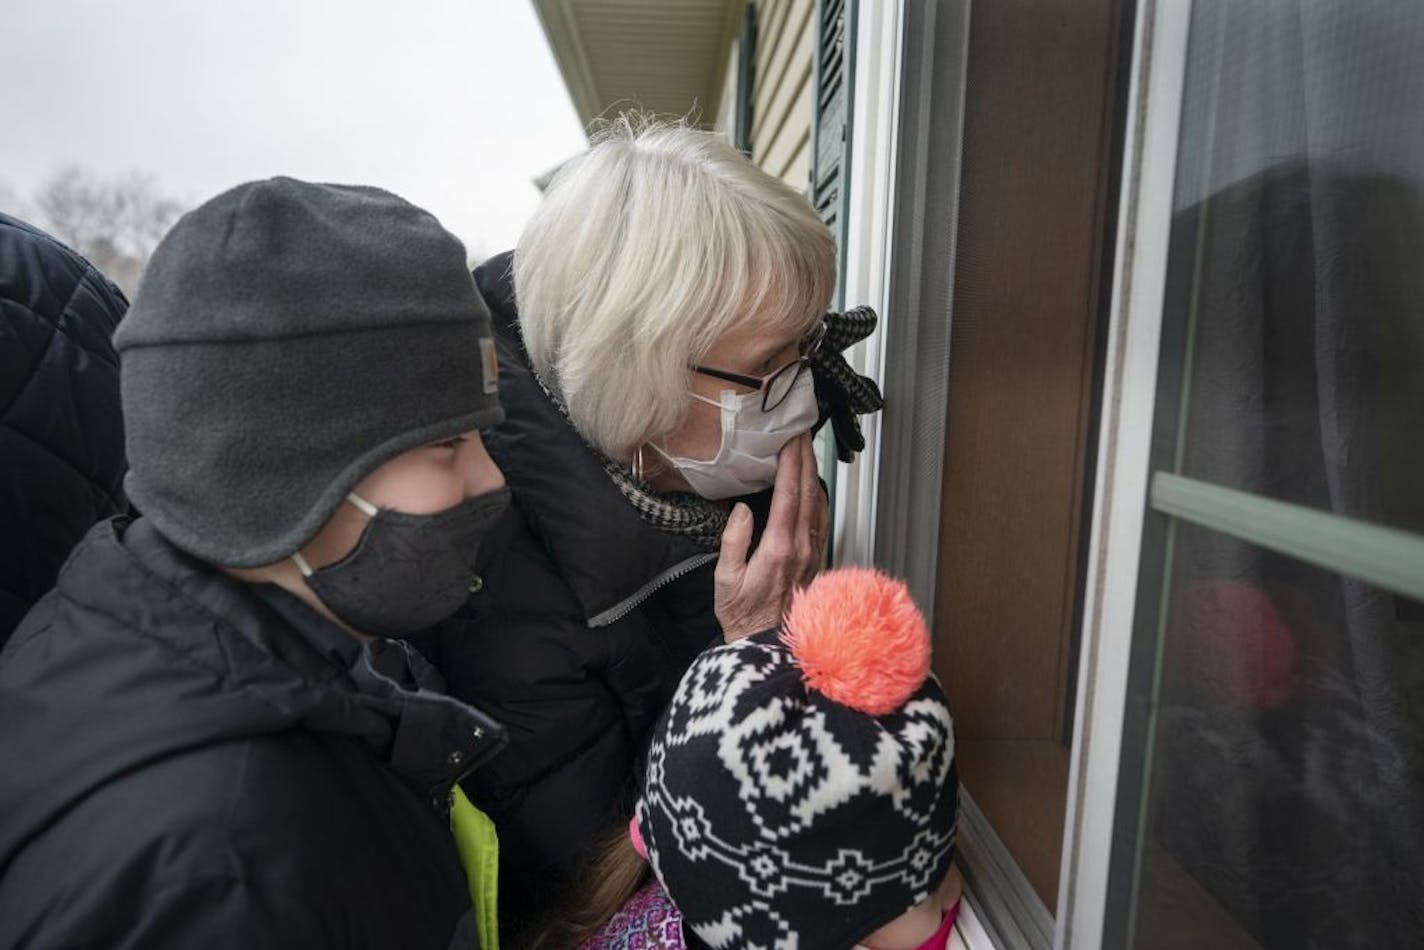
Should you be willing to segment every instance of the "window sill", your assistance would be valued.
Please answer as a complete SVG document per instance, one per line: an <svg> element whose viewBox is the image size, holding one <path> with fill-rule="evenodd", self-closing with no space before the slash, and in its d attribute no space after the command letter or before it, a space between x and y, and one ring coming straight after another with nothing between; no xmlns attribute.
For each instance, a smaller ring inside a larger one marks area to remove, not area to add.
<svg viewBox="0 0 1424 950"><path fill-rule="evenodd" d="M991 938L976 912L970 892L966 889L959 913L953 928L947 950L997 950L996 944Z"/></svg>

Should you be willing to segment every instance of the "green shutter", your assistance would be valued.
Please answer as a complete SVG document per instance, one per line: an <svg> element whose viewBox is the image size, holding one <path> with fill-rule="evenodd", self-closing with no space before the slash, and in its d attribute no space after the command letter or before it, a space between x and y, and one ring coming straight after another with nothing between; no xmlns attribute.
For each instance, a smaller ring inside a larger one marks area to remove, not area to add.
<svg viewBox="0 0 1424 950"><path fill-rule="evenodd" d="M757 41L757 11L755 2L749 2L746 7L738 47L737 82L737 98L734 121L734 146L750 157L751 151L751 135L755 81L755 53Z"/></svg>
<svg viewBox="0 0 1424 950"><path fill-rule="evenodd" d="M851 132L851 103L854 60L854 29L856 0L816 0L817 41L814 67L815 99L813 115L810 197L816 209L835 237L838 249L838 276L834 307L842 307L843 278L845 258L846 212L849 184L849 148Z"/></svg>
<svg viewBox="0 0 1424 950"><path fill-rule="evenodd" d="M831 308L843 309L847 209L849 189L849 153L851 130L856 0L816 0L815 27L817 31L813 78L815 95L811 138L810 199L835 238L837 250L837 279ZM835 535L834 517L838 467L831 427L827 424L817 437L817 448L822 476L827 485L832 514L831 536L827 542L829 551L834 551Z"/></svg>

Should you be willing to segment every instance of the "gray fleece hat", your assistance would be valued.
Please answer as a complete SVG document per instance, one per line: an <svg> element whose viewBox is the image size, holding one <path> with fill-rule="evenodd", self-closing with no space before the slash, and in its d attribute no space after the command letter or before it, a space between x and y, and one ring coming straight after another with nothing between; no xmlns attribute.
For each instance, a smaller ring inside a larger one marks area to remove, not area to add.
<svg viewBox="0 0 1424 950"><path fill-rule="evenodd" d="M130 472L124 485L135 506L176 546L211 563L251 568L280 561L311 540L357 482L387 461L415 447L501 422L489 311L473 284L462 245L432 215L383 190L276 178L239 185L183 216L155 249L131 307L116 332Z"/></svg>

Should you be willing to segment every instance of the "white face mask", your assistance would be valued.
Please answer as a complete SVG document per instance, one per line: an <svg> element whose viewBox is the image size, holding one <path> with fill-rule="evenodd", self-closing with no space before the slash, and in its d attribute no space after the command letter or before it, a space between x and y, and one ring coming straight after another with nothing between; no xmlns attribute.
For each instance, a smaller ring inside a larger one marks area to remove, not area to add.
<svg viewBox="0 0 1424 950"><path fill-rule="evenodd" d="M769 413L761 410L761 392L740 394L724 389L718 402L694 393L692 397L721 409L722 441L717 455L707 461L672 456L657 446L653 446L679 472L698 495L711 500L719 500L755 493L771 486L775 480L778 453L787 442L810 429L817 421L819 412L811 372L803 372L783 401Z"/></svg>

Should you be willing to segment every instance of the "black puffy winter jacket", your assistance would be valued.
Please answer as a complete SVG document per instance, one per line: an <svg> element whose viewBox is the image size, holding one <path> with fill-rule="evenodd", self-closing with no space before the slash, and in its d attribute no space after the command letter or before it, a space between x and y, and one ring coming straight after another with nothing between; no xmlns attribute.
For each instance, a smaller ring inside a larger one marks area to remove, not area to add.
<svg viewBox="0 0 1424 950"><path fill-rule="evenodd" d="M60 564L94 522L123 510L124 441L119 396L118 360L110 339L128 304L120 291L84 259L38 229L0 213L0 646L34 602L53 586Z"/></svg>

